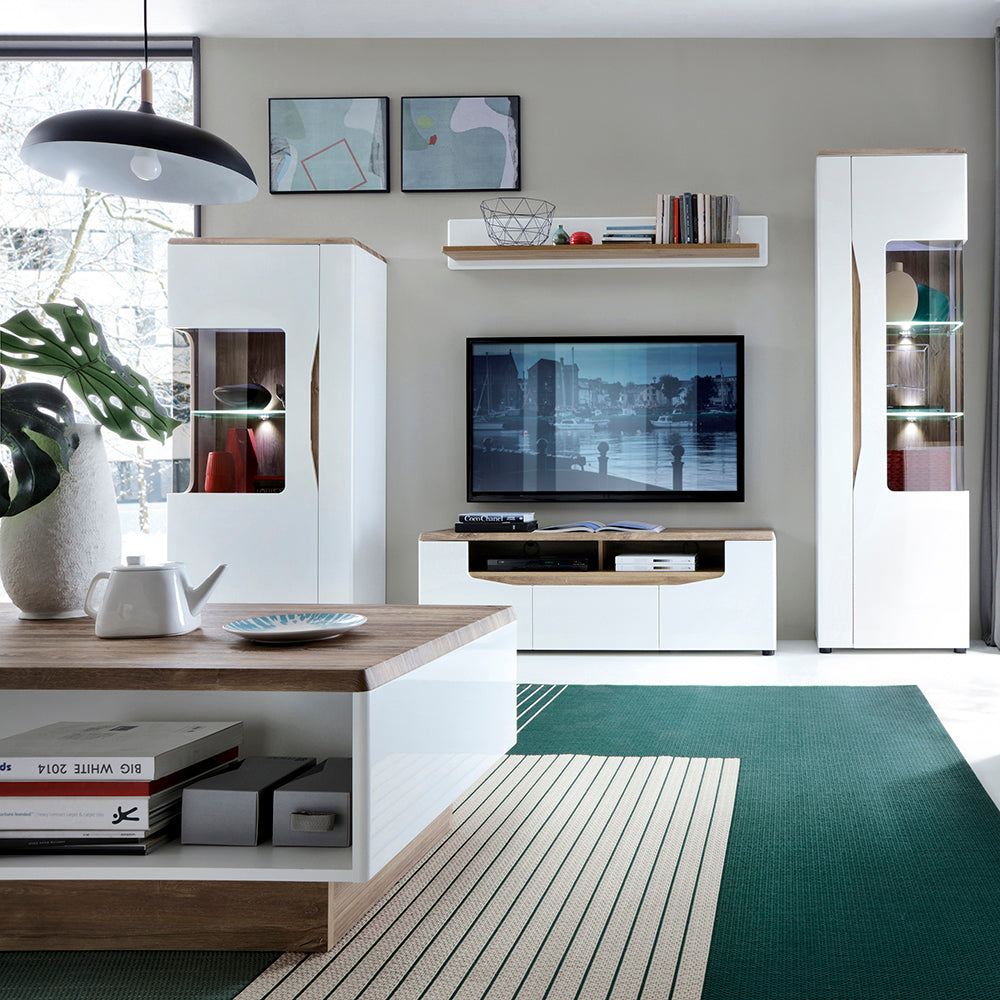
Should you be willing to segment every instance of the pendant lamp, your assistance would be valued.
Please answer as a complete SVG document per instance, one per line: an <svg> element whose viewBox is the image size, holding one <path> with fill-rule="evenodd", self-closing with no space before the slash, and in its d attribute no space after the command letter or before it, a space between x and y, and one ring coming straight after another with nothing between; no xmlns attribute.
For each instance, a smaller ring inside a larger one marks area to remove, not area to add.
<svg viewBox="0 0 1000 1000"><path fill-rule="evenodd" d="M152 106L152 74L148 67L148 34L144 1L144 67L141 72L139 111L87 110L59 113L39 123L28 133L21 147L21 157L32 169L69 183L100 191L148 200L199 205L241 203L257 195L257 183L249 164L233 146L205 129L156 115Z"/></svg>

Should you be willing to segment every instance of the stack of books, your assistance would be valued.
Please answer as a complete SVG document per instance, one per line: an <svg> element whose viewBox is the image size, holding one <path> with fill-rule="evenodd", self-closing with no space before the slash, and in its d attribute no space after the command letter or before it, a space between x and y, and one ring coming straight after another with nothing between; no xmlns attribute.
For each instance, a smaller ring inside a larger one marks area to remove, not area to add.
<svg viewBox="0 0 1000 1000"><path fill-rule="evenodd" d="M645 225L638 224L634 225L608 225L601 239L602 244L651 244L655 241L656 229L655 224Z"/></svg>
<svg viewBox="0 0 1000 1000"><path fill-rule="evenodd" d="M537 530L538 525L534 512L499 512L473 513L459 514L455 527L455 532L525 532Z"/></svg>
<svg viewBox="0 0 1000 1000"><path fill-rule="evenodd" d="M242 722L59 722L0 740L0 853L78 853L147 854L178 833L183 787L226 767L238 758L242 741Z"/></svg>
<svg viewBox="0 0 1000 1000"><path fill-rule="evenodd" d="M657 194L655 221L655 242L670 244L718 244L739 242L739 210L738 201L733 195L715 195L700 193L685 193L681 195Z"/></svg>
<svg viewBox="0 0 1000 1000"><path fill-rule="evenodd" d="M615 556L615 571L636 571L640 572L661 571L695 571L697 559L696 554L672 554L659 553L655 554L620 554Z"/></svg>

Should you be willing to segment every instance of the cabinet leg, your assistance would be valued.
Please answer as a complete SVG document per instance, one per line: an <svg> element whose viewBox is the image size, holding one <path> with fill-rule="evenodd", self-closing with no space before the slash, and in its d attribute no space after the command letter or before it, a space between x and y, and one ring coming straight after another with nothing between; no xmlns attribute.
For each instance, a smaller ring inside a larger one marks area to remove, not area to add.
<svg viewBox="0 0 1000 1000"><path fill-rule="evenodd" d="M954 648L954 652L960 654L964 654L967 652L967 648L956 648L958 647Z"/></svg>
<svg viewBox="0 0 1000 1000"><path fill-rule="evenodd" d="M772 649L770 650L762 650L762 655L765 656L771 656L775 655L776 650Z"/></svg>
<svg viewBox="0 0 1000 1000"><path fill-rule="evenodd" d="M828 654L832 653L832 647L820 647L818 651L822 654Z"/></svg>

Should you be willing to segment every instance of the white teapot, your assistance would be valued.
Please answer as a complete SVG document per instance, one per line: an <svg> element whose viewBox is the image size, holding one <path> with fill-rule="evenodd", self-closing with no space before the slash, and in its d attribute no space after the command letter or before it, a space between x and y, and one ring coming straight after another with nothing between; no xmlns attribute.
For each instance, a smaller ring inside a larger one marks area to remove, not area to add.
<svg viewBox="0 0 1000 1000"><path fill-rule="evenodd" d="M127 565L115 567L111 572L98 573L91 582L84 603L85 612L96 619L95 634L102 638L146 637L180 635L201 627L200 611L227 565L219 565L197 588L188 584L183 563L176 562L147 566L142 556L127 556ZM92 602L98 583L102 580L108 581L101 600L97 605Z"/></svg>

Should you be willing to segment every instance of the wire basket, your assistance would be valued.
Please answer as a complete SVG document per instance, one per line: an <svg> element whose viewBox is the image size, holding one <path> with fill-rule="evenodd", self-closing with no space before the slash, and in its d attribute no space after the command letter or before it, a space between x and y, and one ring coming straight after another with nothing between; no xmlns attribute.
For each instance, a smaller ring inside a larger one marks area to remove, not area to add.
<svg viewBox="0 0 1000 1000"><path fill-rule="evenodd" d="M498 245L536 245L544 243L549 237L555 205L547 200L521 197L515 198L501 197L481 202L481 209L490 241Z"/></svg>

